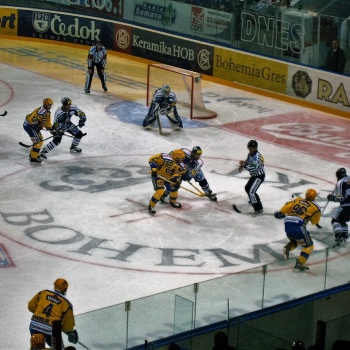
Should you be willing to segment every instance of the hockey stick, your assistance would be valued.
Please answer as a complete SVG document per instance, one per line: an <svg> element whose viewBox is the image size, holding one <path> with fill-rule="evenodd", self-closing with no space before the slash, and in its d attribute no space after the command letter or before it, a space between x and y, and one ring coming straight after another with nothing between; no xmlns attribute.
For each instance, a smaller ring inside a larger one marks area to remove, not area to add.
<svg viewBox="0 0 350 350"><path fill-rule="evenodd" d="M1 117L3 117L7 115L7 111L4 111L4 113L0 114Z"/></svg>
<svg viewBox="0 0 350 350"><path fill-rule="evenodd" d="M45 141L54 137L53 135L49 137L34 143L30 145L27 145L21 142L19 142L19 146L20 145L23 147L29 148L41 142Z"/></svg>
<svg viewBox="0 0 350 350"><path fill-rule="evenodd" d="M159 113L157 113L156 118L158 125L159 130L159 134L163 136L168 136L172 134L169 132L164 132L162 128L159 116Z"/></svg>
<svg viewBox="0 0 350 350"><path fill-rule="evenodd" d="M185 187L184 187L180 185L179 187L191 193L197 195L195 196L203 197L205 196L203 192L203 194L200 194L196 192L190 190ZM177 183L173 182L158 174L157 177L158 177L163 180L169 183L174 185L178 185Z"/></svg>
<svg viewBox="0 0 350 350"><path fill-rule="evenodd" d="M195 189L196 189L197 192L202 195L205 196L205 193L199 189L193 184L188 180L187 182Z"/></svg>
<svg viewBox="0 0 350 350"><path fill-rule="evenodd" d="M77 343L85 349L88 350L92 350L89 348L85 345L79 341Z"/></svg>

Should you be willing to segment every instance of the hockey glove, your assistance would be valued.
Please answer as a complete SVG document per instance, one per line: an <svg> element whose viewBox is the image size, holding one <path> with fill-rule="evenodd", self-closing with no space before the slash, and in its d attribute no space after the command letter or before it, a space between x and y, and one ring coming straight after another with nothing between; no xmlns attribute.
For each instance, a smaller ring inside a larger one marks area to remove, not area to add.
<svg viewBox="0 0 350 350"><path fill-rule="evenodd" d="M152 173L152 178L155 179L157 178L157 169L156 168L152 168L151 171L152 171L151 175Z"/></svg>
<svg viewBox="0 0 350 350"><path fill-rule="evenodd" d="M331 201L336 202L337 201L335 196L333 194L329 194L327 197L328 201Z"/></svg>
<svg viewBox="0 0 350 350"><path fill-rule="evenodd" d="M75 330L72 331L67 333L68 339L68 341L75 344L77 343L79 339L78 332Z"/></svg>
<svg viewBox="0 0 350 350"><path fill-rule="evenodd" d="M79 120L79 123L78 125L81 129L85 124L85 122L83 120Z"/></svg>
<svg viewBox="0 0 350 350"><path fill-rule="evenodd" d="M282 219L285 218L285 214L283 214L283 213L279 211L274 213L274 217L278 219Z"/></svg>

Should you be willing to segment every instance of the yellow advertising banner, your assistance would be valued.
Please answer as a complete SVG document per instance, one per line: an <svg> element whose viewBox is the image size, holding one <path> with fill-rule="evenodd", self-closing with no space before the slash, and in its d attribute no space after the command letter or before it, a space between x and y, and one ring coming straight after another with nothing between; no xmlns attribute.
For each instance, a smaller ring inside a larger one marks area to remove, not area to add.
<svg viewBox="0 0 350 350"><path fill-rule="evenodd" d="M0 7L0 34L7 35L17 35L18 23L18 11L17 9L5 8Z"/></svg>
<svg viewBox="0 0 350 350"><path fill-rule="evenodd" d="M288 65L253 55L222 48L214 48L213 71L213 76L234 82L241 83L271 91L285 94L286 90L288 74Z"/></svg>

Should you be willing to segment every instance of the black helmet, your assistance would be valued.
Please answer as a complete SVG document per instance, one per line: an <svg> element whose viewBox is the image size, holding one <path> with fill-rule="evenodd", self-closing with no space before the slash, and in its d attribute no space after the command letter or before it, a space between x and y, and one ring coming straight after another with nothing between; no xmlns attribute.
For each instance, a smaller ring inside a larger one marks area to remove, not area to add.
<svg viewBox="0 0 350 350"><path fill-rule="evenodd" d="M338 180L342 179L343 177L347 176L346 169L344 168L339 168L336 172L336 176Z"/></svg>
<svg viewBox="0 0 350 350"><path fill-rule="evenodd" d="M198 146L194 146L192 150L192 154L197 154L201 155L203 153L202 149Z"/></svg>
<svg viewBox="0 0 350 350"><path fill-rule="evenodd" d="M250 140L247 145L247 148L258 148L258 142L255 140Z"/></svg>
<svg viewBox="0 0 350 350"><path fill-rule="evenodd" d="M72 104L71 98L70 100L68 97L63 97L61 101L62 105Z"/></svg>
<svg viewBox="0 0 350 350"><path fill-rule="evenodd" d="M291 350L306 350L306 348L304 344L299 340L295 341L292 344Z"/></svg>
<svg viewBox="0 0 350 350"><path fill-rule="evenodd" d="M96 44L95 45L99 44L102 45L102 41L100 40L96 40Z"/></svg>

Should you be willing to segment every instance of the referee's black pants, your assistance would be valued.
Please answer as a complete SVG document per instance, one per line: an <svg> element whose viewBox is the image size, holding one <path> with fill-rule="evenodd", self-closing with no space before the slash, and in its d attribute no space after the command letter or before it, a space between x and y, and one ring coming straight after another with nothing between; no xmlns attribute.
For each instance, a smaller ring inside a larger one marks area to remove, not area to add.
<svg viewBox="0 0 350 350"><path fill-rule="evenodd" d="M265 174L257 176L252 176L248 181L245 187L245 190L248 195L250 202L252 205L254 209L254 211L263 210L263 208L259 195L256 193L261 184L263 183L265 178Z"/></svg>

